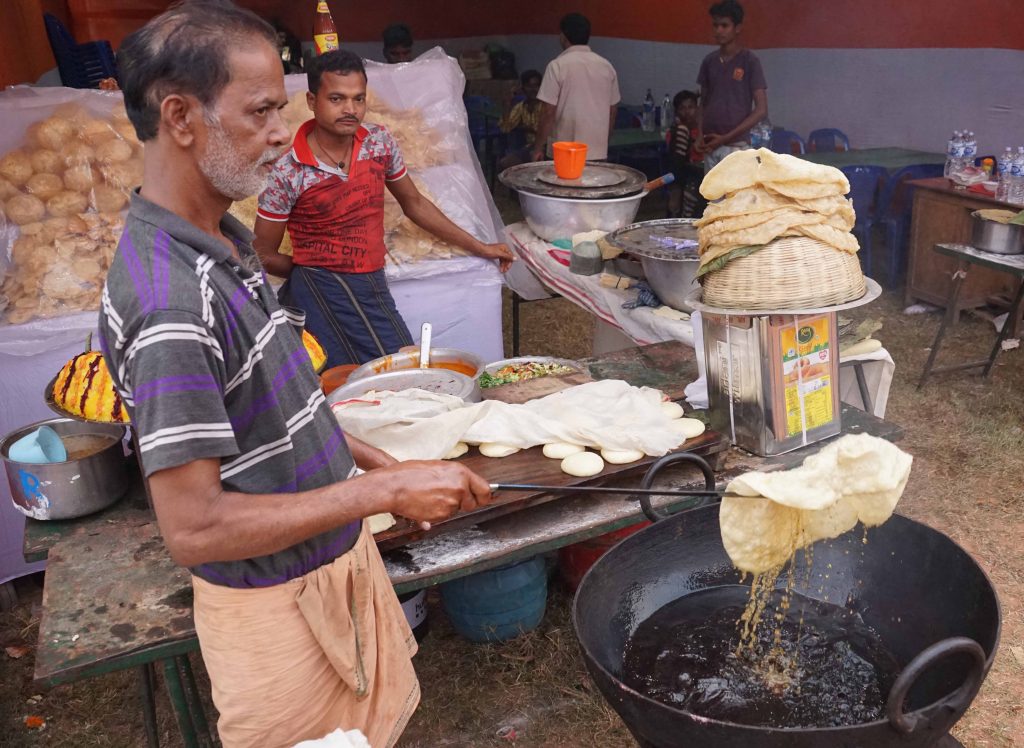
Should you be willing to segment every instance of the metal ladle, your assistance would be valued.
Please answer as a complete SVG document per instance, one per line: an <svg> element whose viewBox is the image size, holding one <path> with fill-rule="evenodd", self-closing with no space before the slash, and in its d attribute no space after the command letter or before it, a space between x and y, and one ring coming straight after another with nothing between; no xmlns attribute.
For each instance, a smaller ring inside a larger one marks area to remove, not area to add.
<svg viewBox="0 0 1024 748"><path fill-rule="evenodd" d="M424 322L421 328L420 357L419 368L424 369L429 368L432 327L429 322Z"/></svg>

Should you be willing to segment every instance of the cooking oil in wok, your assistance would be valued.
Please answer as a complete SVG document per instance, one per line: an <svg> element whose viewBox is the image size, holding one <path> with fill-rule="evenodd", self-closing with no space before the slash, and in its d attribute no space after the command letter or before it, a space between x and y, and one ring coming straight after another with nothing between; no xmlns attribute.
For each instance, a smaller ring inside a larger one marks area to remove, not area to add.
<svg viewBox="0 0 1024 748"><path fill-rule="evenodd" d="M795 593L776 592L768 605L777 615L771 624L756 627L753 640L740 647L742 624L738 624L748 603L750 587L731 585L695 592L664 606L639 626L625 648L622 682L661 703L709 718L743 724L781 728L846 726L882 719L886 697L900 668L882 643L878 635L854 612Z"/></svg>

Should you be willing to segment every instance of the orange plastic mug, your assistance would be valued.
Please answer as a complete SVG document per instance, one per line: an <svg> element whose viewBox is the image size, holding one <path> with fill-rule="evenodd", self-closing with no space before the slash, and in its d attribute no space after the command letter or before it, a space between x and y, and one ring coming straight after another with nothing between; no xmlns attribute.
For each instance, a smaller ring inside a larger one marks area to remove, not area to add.
<svg viewBox="0 0 1024 748"><path fill-rule="evenodd" d="M582 176L585 166L587 150L587 144L578 142L555 142L552 146L554 158L554 166L557 177L561 179L570 180L578 179Z"/></svg>

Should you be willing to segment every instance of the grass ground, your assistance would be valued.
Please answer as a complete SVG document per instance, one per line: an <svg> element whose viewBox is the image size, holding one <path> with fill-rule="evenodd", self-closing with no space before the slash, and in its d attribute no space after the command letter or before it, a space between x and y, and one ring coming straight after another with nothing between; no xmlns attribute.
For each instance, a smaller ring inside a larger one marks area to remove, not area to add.
<svg viewBox="0 0 1024 748"><path fill-rule="evenodd" d="M933 314L906 316L899 297L887 293L876 303L850 316L880 318L885 325L879 335L897 363L887 418L906 429L901 446L916 457L913 474L899 511L945 532L968 550L988 572L999 591L1003 615L1002 641L996 662L977 700L954 733L969 748L1024 746L1024 456L1024 349L1004 352L989 382L970 374L937 375L921 392L914 388L939 319ZM401 748L516 746L529 747L634 745L615 714L605 706L585 672L569 619L570 596L554 584L542 626L513 642L493 645L472 645L454 634L433 594L430 609L431 632L415 661L423 689L423 701L400 744ZM114 674L39 694L30 684L41 594L35 579L21 583L22 602L0 617L0 746L65 746L79 748L144 745L134 674ZM522 309L522 349L526 352L577 357L589 354L590 318L568 302L558 299L527 304ZM964 360L986 354L995 334L989 321L967 316L948 337L943 358ZM159 719L164 745L181 745L161 690ZM22 722L26 714L45 717L43 731L28 730Z"/></svg>

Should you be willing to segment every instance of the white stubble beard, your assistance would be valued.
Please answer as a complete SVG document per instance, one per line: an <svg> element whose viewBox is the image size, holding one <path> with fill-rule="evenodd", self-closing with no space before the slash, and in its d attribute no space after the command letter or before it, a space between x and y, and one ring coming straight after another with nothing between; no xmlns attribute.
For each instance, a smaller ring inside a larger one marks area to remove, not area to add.
<svg viewBox="0 0 1024 748"><path fill-rule="evenodd" d="M248 158L243 154L215 117L207 119L209 137L204 152L200 158L198 164L200 170L217 192L234 201L240 201L262 192L268 185L270 174L261 168L264 164L273 163L283 154L284 150L276 148L267 148L255 163L249 162Z"/></svg>

